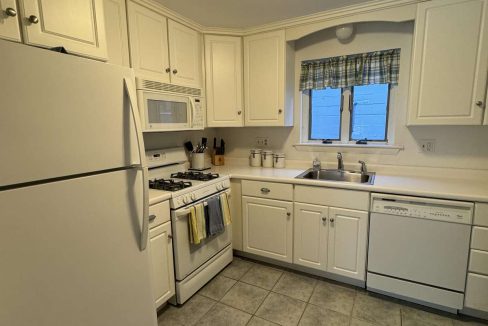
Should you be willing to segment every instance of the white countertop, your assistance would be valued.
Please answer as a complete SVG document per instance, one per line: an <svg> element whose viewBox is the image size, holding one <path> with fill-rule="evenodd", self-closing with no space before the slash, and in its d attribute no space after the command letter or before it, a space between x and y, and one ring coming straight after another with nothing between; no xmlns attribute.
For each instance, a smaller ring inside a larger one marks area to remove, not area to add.
<svg viewBox="0 0 488 326"><path fill-rule="evenodd" d="M256 180L297 184L338 188L407 195L439 198L470 201L488 202L488 180L471 178L467 179L443 177L439 176L432 177L424 176L394 175L377 173L373 185L360 184L344 182L313 180L296 179L294 178L306 169L284 169L264 168L244 166L226 166L213 166L212 171L217 173L230 175L231 178L239 179Z"/></svg>
<svg viewBox="0 0 488 326"><path fill-rule="evenodd" d="M172 195L171 192L158 190L149 189L149 205L153 205L163 201L168 200L170 199Z"/></svg>

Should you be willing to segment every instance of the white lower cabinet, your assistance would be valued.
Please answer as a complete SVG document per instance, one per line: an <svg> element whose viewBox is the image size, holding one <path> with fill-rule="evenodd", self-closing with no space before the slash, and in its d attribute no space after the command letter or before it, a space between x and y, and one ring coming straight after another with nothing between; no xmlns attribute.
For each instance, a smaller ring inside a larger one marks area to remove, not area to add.
<svg viewBox="0 0 488 326"><path fill-rule="evenodd" d="M293 232L293 203L291 202L243 196L242 198L243 212L243 250L246 252L290 263L292 262Z"/></svg>
<svg viewBox="0 0 488 326"><path fill-rule="evenodd" d="M294 230L294 256L293 260L295 264L359 280L365 280L367 238L368 212L301 203L295 203Z"/></svg>
<svg viewBox="0 0 488 326"><path fill-rule="evenodd" d="M327 271L336 274L356 279L363 280L365 279L367 241L368 212L337 208L329 208L329 231Z"/></svg>
<svg viewBox="0 0 488 326"><path fill-rule="evenodd" d="M488 276L484 275L476 274L472 273L468 273L466 289L465 298L465 307L481 311L488 312Z"/></svg>
<svg viewBox="0 0 488 326"><path fill-rule="evenodd" d="M155 306L158 307L170 299L175 293L174 269L173 262L173 251L171 229L171 222L167 222L151 229L149 233L149 248L151 271L151 281L155 303Z"/></svg>
<svg viewBox="0 0 488 326"><path fill-rule="evenodd" d="M327 269L327 249L328 227L327 223L329 207L299 203L295 203L294 212L294 246L293 263L299 265L324 271Z"/></svg>

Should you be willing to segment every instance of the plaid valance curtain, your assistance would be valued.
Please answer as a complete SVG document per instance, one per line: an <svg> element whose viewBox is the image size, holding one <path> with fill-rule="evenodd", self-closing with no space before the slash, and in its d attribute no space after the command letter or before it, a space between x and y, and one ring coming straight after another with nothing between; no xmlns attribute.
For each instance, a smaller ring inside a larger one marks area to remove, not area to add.
<svg viewBox="0 0 488 326"><path fill-rule="evenodd" d="M301 65L300 90L321 89L328 87L334 88L338 88L361 85L389 83L393 85L398 85L400 53L400 49L391 49L387 50L358 54L313 60L303 61Z"/></svg>

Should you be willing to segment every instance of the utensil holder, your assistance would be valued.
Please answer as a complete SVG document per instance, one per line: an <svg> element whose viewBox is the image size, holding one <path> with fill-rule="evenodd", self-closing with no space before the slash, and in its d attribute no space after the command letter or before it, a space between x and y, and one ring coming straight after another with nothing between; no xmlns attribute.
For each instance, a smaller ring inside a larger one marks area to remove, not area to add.
<svg viewBox="0 0 488 326"><path fill-rule="evenodd" d="M201 170L203 170L205 167L205 153L193 153L191 159L191 165L192 169Z"/></svg>

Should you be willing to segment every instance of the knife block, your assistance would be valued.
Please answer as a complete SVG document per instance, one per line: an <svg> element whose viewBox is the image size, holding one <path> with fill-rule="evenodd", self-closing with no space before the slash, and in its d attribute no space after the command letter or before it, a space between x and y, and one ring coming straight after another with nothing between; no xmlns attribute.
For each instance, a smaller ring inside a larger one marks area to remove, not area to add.
<svg viewBox="0 0 488 326"><path fill-rule="evenodd" d="M216 166L221 166L225 164L225 162L224 155L221 155L213 154L211 158L211 163Z"/></svg>

